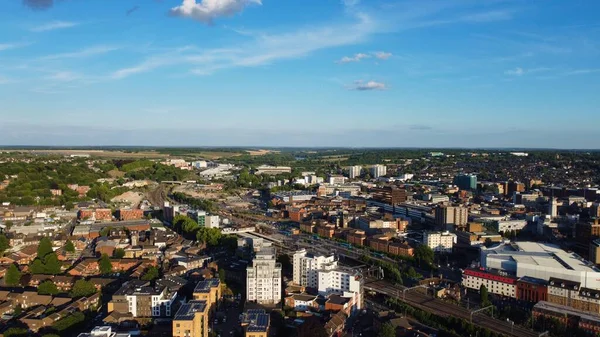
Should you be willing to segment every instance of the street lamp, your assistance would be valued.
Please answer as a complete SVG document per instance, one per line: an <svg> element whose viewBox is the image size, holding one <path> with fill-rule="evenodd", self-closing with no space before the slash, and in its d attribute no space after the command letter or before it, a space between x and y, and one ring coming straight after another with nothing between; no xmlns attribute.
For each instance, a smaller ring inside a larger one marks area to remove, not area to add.
<svg viewBox="0 0 600 337"><path fill-rule="evenodd" d="M509 319L509 318L505 319L507 320L507 322L511 323L511 335L513 334L514 326L515 322Z"/></svg>

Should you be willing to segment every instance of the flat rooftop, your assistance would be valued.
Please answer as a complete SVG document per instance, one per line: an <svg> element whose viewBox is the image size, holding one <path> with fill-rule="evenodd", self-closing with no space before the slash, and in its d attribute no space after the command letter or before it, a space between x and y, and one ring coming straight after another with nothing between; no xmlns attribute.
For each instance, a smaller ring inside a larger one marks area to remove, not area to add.
<svg viewBox="0 0 600 337"><path fill-rule="evenodd" d="M564 269L582 272L600 272L598 268L590 262L585 260L575 253L565 251L554 245L534 242L515 242L517 243L502 244L481 251L489 258L517 261L517 263L535 265L547 268Z"/></svg>
<svg viewBox="0 0 600 337"><path fill-rule="evenodd" d="M196 312L204 312L207 306L207 302L200 300L193 300L184 304L180 307L175 315L174 320L193 320Z"/></svg>
<svg viewBox="0 0 600 337"><path fill-rule="evenodd" d="M220 284L220 280L217 278L210 278L212 279L208 279L201 281L198 282L194 290L194 293L209 293L211 288L218 287Z"/></svg>

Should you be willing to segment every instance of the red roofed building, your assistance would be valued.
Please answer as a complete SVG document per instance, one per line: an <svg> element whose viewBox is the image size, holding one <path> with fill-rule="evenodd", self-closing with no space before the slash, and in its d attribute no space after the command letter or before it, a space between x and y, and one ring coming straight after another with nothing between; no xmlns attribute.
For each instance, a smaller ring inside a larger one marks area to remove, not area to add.
<svg viewBox="0 0 600 337"><path fill-rule="evenodd" d="M483 285L486 287L489 293L509 297L516 298L517 278L508 274L500 272L475 269L466 269L463 273L462 285L467 288L477 290Z"/></svg>
<svg viewBox="0 0 600 337"><path fill-rule="evenodd" d="M120 221L124 221L135 220L143 219L144 214L143 210L139 209L119 209L118 212L118 217Z"/></svg>

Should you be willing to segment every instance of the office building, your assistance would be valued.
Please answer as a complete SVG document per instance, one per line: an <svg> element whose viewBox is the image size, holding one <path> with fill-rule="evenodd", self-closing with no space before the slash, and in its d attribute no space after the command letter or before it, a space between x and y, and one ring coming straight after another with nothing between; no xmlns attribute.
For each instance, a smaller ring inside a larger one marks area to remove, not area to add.
<svg viewBox="0 0 600 337"><path fill-rule="evenodd" d="M209 306L206 301L192 300L185 304L183 303L173 318L172 327L172 337L209 337Z"/></svg>
<svg viewBox="0 0 600 337"><path fill-rule="evenodd" d="M435 221L437 225L447 230L455 229L453 227L458 227L465 226L468 221L468 210L466 207L458 206L441 206L435 209Z"/></svg>
<svg viewBox="0 0 600 337"><path fill-rule="evenodd" d="M518 192L520 193L525 191L525 184L520 182L517 182L511 181L506 184L505 191L506 195L512 195L516 192Z"/></svg>
<svg viewBox="0 0 600 337"><path fill-rule="evenodd" d="M361 174L362 168L361 166L350 166L348 170L349 173L348 174L349 178L352 179L358 178Z"/></svg>
<svg viewBox="0 0 600 337"><path fill-rule="evenodd" d="M594 239L589 245L589 261L595 264L600 264L600 239Z"/></svg>
<svg viewBox="0 0 600 337"><path fill-rule="evenodd" d="M279 166L260 165L262 166L257 167L255 174L260 175L258 174L275 175L287 173L291 173L291 167Z"/></svg>
<svg viewBox="0 0 600 337"><path fill-rule="evenodd" d="M423 244L431 248L434 252L445 253L451 253L454 245L457 241L457 237L456 234L447 231L445 232L425 232L423 235Z"/></svg>
<svg viewBox="0 0 600 337"><path fill-rule="evenodd" d="M407 198L407 194L405 188L400 188L396 186L386 186L373 188L370 191L373 200L378 201L385 204L394 205L406 202Z"/></svg>
<svg viewBox="0 0 600 337"><path fill-rule="evenodd" d="M341 175L332 175L328 176L328 183L331 185L343 185L345 182L345 177Z"/></svg>
<svg viewBox="0 0 600 337"><path fill-rule="evenodd" d="M600 289L600 270L590 263L584 260L578 255L574 253L565 251L556 246L549 244L534 242L514 242L510 243L506 243L490 248L481 247L481 266L485 268L497 269L505 271L512 275L519 277L528 276L548 281L553 277L579 283L583 287L596 289Z"/></svg>
<svg viewBox="0 0 600 337"><path fill-rule="evenodd" d="M246 287L247 301L254 302L265 305L275 305L282 301L282 269L281 264L276 262L276 255L274 247L266 247L257 253L250 266L247 267Z"/></svg>
<svg viewBox="0 0 600 337"><path fill-rule="evenodd" d="M464 190L475 190L477 186L477 175L462 174L457 176L454 179L454 183L459 189Z"/></svg>
<svg viewBox="0 0 600 337"><path fill-rule="evenodd" d="M385 176L387 173L387 169L385 165L382 165L378 164L373 166L372 166L370 170L371 175L373 178L377 178Z"/></svg>

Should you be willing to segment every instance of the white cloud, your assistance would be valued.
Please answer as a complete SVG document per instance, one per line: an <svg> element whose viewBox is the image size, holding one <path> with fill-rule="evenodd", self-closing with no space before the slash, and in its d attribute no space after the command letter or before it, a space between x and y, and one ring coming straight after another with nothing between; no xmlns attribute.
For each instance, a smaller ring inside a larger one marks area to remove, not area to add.
<svg viewBox="0 0 600 337"><path fill-rule="evenodd" d="M91 47L88 47L77 51L65 53L55 54L44 56L40 59L47 60L64 59L75 58L79 58L88 57L111 52L119 49L118 47L110 46L95 46Z"/></svg>
<svg viewBox="0 0 600 337"><path fill-rule="evenodd" d="M509 70L505 71L505 75L518 76L522 76L527 74L531 74L543 72L547 72L553 70L553 68L543 67L534 68L526 69L519 67L516 68L511 70Z"/></svg>
<svg viewBox="0 0 600 337"><path fill-rule="evenodd" d="M19 43L0 43L0 51L2 51L14 49L20 48L25 46L29 44Z"/></svg>
<svg viewBox="0 0 600 337"><path fill-rule="evenodd" d="M365 82L361 80L357 80L353 85L349 87L349 89L354 90L362 91L379 90L386 90L387 86L383 83L382 82L370 81Z"/></svg>
<svg viewBox="0 0 600 337"><path fill-rule="evenodd" d="M81 75L68 71L60 71L54 73L46 78L46 79L59 82L69 82L77 80L81 78Z"/></svg>
<svg viewBox="0 0 600 337"><path fill-rule="evenodd" d="M505 71L506 76L507 75L516 76L521 76L525 73L523 69L519 67L516 68L512 70L509 70Z"/></svg>
<svg viewBox="0 0 600 337"><path fill-rule="evenodd" d="M336 61L336 63L343 63L358 62L363 59L370 58L371 56L367 54L362 53L358 53L351 57L345 56L340 59L341 60Z"/></svg>
<svg viewBox="0 0 600 337"><path fill-rule="evenodd" d="M495 11L490 11L477 13L464 16L462 17L462 21L479 23L492 22L508 20L512 19L513 15L513 11L507 11L497 10Z"/></svg>
<svg viewBox="0 0 600 337"><path fill-rule="evenodd" d="M152 56L135 65L117 70L110 75L114 79L118 79L164 67L180 65L191 66L190 72L197 75L207 75L219 70L240 67L253 67L265 65L280 60L300 58L319 50L360 43L379 29L369 16L360 13L355 16L355 21L350 23L341 23L316 27L304 27L292 32L273 34L255 34L247 33L252 39L246 43L240 44L230 48L220 48L205 50L192 47L187 47L173 50L169 52Z"/></svg>
<svg viewBox="0 0 600 337"><path fill-rule="evenodd" d="M78 25L80 24L75 22L61 21L53 21L42 25L31 28L30 31L35 32L42 32L55 30L60 29L70 28Z"/></svg>
<svg viewBox="0 0 600 337"><path fill-rule="evenodd" d="M376 52L374 53L375 57L381 60L386 60L392 56L392 53L391 53L380 51L381 52Z"/></svg>
<svg viewBox="0 0 600 337"><path fill-rule="evenodd" d="M596 73L600 72L600 69L580 69L578 70L574 70L566 72L565 75L583 75L587 74Z"/></svg>
<svg viewBox="0 0 600 337"><path fill-rule="evenodd" d="M175 16L188 17L206 24L211 24L216 18L231 16L236 14L242 12L245 7L252 4L258 5L262 5L262 0L200 0L200 3L195 0L183 0L183 3L179 6L174 7L170 10L170 14Z"/></svg>

